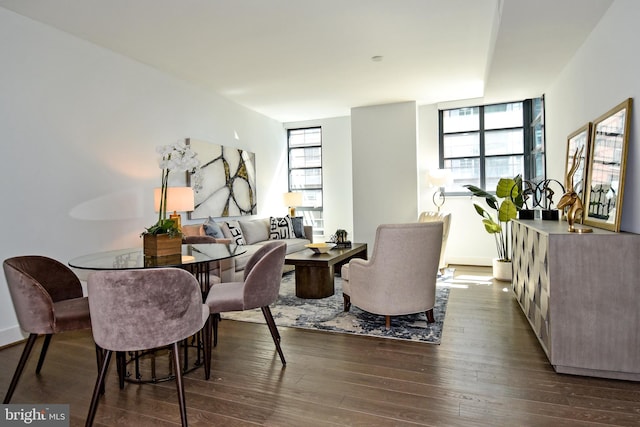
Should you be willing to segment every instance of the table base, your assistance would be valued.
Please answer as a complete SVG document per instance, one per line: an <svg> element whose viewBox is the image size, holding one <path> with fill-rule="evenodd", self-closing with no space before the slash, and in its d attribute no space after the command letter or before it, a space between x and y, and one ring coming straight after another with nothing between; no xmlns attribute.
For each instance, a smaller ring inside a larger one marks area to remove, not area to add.
<svg viewBox="0 0 640 427"><path fill-rule="evenodd" d="M120 382L121 389L125 382L143 384L152 384L175 380L175 376L173 367L171 346L142 351L128 352L124 355L126 371ZM199 336L205 332L198 332L197 334L183 341L180 346L181 352L180 356L182 365L182 371L183 375L193 371L204 366L204 352L203 337Z"/></svg>
<svg viewBox="0 0 640 427"><path fill-rule="evenodd" d="M335 291L334 284L334 265L322 267L298 266L295 267L295 292L297 297L309 299L319 299L328 297L333 295Z"/></svg>

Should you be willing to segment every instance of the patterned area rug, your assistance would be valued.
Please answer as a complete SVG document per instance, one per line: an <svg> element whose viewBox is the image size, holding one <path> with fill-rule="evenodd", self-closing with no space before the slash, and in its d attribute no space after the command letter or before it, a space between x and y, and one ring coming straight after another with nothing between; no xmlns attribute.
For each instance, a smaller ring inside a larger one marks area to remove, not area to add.
<svg viewBox="0 0 640 427"><path fill-rule="evenodd" d="M450 289L445 281L439 280L436 291L436 305L434 309L435 323L427 324L425 313L391 317L391 329L385 330L385 317L368 313L354 306L346 314L343 310L342 283L341 277L335 276L335 294L329 298L319 299L303 299L295 297L295 277L293 271L284 275L282 280L279 297L275 304L270 307L278 327L292 327L371 336L386 338L409 340L436 344L440 343L448 298ZM221 318L258 323L265 323L264 318L260 309L238 312L224 313Z"/></svg>

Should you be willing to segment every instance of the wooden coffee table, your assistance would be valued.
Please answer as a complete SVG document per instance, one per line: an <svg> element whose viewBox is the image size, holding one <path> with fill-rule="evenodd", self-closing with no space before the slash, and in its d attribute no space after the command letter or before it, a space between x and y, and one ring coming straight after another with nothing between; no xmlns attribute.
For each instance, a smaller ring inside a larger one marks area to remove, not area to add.
<svg viewBox="0 0 640 427"><path fill-rule="evenodd" d="M285 264L295 266L295 276L296 296L300 298L315 299L325 298L334 294L334 272L353 258L367 259L367 243L353 243L351 248L337 249L331 249L328 253L322 254L315 254L312 250L308 249L290 254L285 257Z"/></svg>

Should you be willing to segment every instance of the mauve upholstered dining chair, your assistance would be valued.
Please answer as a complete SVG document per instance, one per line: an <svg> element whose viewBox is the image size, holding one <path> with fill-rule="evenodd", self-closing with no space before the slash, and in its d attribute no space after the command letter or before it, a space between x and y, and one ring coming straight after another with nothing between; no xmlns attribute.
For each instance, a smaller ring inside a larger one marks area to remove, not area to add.
<svg viewBox="0 0 640 427"><path fill-rule="evenodd" d="M390 328L390 316L411 314L425 312L429 323L434 322L433 312L436 296L436 284L441 248L443 225L442 221L400 224L386 224L378 226L372 255L369 260L353 259L341 269L343 284L344 312L349 310L352 304L368 312L385 316L386 329Z"/></svg>
<svg viewBox="0 0 640 427"><path fill-rule="evenodd" d="M94 341L101 348L105 350L103 361L95 386L86 424L88 426L92 425L97 409L99 397L113 351L120 353L147 350L171 345L173 368L176 382L182 425L187 426L187 417L179 349L179 342L195 334L208 325L209 307L202 302L202 294L198 282L190 272L176 268L153 268L146 269L93 272L87 280L89 303ZM205 370L211 358L205 355L211 352L210 332L204 331Z"/></svg>
<svg viewBox="0 0 640 427"><path fill-rule="evenodd" d="M91 325L88 300L84 297L80 280L68 267L53 259L43 256L31 255L8 258L3 263L4 273L20 327L30 334L28 338L3 403L9 403L37 338L41 333L45 336L35 374L40 373L53 334L70 331L90 329Z"/></svg>
<svg viewBox="0 0 640 427"><path fill-rule="evenodd" d="M244 282L230 282L217 284L210 289L205 302L209 307L213 324L213 345L217 346L217 331L220 312L240 311L261 308L271 334L282 364L286 366L286 361L280 345L280 336L269 306L276 301L279 292L286 249L286 242L273 241L262 246L248 260L244 270ZM210 363L206 366L210 367Z"/></svg>

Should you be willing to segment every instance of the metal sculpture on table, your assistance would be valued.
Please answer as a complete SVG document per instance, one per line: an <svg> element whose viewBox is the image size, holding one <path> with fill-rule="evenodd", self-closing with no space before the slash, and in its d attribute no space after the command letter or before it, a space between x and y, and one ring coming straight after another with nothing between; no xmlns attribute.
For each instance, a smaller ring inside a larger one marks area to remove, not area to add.
<svg viewBox="0 0 640 427"><path fill-rule="evenodd" d="M576 221L581 220L584 212L583 204L580 198L574 188L574 182L573 177L579 166L581 159L582 151L585 147L580 147L576 149L576 154L574 155L571 167L567 173L565 184L567 189L566 191L558 203L558 209L566 209L567 222L569 226L567 231L578 233L585 233L592 232L592 228L576 228L575 225Z"/></svg>
<svg viewBox="0 0 640 427"><path fill-rule="evenodd" d="M554 204L554 198L558 189L562 195L565 191L565 187L558 181L554 179L546 179L536 183L526 180L516 183L511 191L511 199L517 206L521 206L518 212L519 219L534 219L536 216L536 211L540 211L543 220L559 220L559 208ZM552 189L555 185L556 190Z"/></svg>

